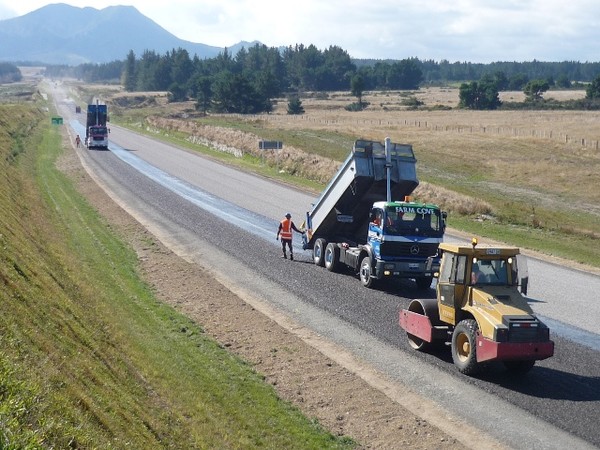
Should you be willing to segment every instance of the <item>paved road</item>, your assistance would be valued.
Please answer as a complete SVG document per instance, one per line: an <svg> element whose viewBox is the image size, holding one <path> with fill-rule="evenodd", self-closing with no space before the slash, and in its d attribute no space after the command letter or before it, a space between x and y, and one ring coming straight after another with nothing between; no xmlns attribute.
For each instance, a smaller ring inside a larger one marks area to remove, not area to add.
<svg viewBox="0 0 600 450"><path fill-rule="evenodd" d="M570 298L568 319L557 324L555 357L541 362L523 379L510 378L499 366L480 378L468 378L457 373L447 353L435 354L418 353L411 350L397 324L398 311L416 296L423 296L411 282L391 283L376 291L364 289L351 274L333 274L311 264L309 255L297 249L300 261L292 262L279 260L279 244L274 240L277 221L289 209L298 219L314 199L305 193L274 184L265 179L235 172L221 165L112 126L110 151L82 151L81 155L88 168L119 202L176 251L192 261L209 265L221 280L283 311L294 320L334 342L387 376L400 396L405 389L435 401L442 410L451 412L450 427L474 425L492 437L514 448L554 448L600 446L600 429L596 426L600 415L600 353L593 340L598 338L594 318L600 317L592 304L597 299L584 288L590 285L597 293L598 278L538 262L531 265L532 277L547 276L555 289L532 306L553 321L561 319L564 300ZM576 278L582 286L575 299L569 281ZM61 103L66 117L72 105ZM532 296L541 299L544 292L532 290ZM77 133L83 133L80 125L72 124Z"/></svg>

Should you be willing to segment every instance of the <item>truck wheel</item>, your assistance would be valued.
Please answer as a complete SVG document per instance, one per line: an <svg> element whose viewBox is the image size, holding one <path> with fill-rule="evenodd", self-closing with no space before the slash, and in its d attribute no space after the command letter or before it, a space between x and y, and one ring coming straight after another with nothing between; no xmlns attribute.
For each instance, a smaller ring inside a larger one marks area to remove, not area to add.
<svg viewBox="0 0 600 450"><path fill-rule="evenodd" d="M472 319L466 319L458 323L455 328L452 337L451 349L453 362L457 367L460 372L466 375L473 375L477 373L480 368L476 358L476 335L478 328L476 321Z"/></svg>
<svg viewBox="0 0 600 450"><path fill-rule="evenodd" d="M369 256L365 256L362 260L360 265L359 274L361 282L363 286L369 288L373 286L374 280L371 276L372 272L371 267L371 259Z"/></svg>
<svg viewBox="0 0 600 450"><path fill-rule="evenodd" d="M338 246L334 243L330 243L326 246L325 251L324 264L326 269L332 272L336 271L338 266L340 250Z"/></svg>
<svg viewBox="0 0 600 450"><path fill-rule="evenodd" d="M431 285L433 277L420 277L415 279L418 289L423 290L428 289Z"/></svg>
<svg viewBox="0 0 600 450"><path fill-rule="evenodd" d="M535 364L535 360L525 360L523 361L504 361L503 363L506 369L510 372L514 374L520 375L525 374L531 370Z"/></svg>
<svg viewBox="0 0 600 450"><path fill-rule="evenodd" d="M324 262L325 250L327 244L325 240L320 238L315 241L313 252L313 257L314 263L318 266L324 266Z"/></svg>

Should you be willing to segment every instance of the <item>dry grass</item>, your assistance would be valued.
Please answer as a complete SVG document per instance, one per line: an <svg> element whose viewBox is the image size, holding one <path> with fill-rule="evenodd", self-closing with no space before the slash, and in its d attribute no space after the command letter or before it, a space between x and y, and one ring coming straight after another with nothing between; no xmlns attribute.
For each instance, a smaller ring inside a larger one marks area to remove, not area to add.
<svg viewBox="0 0 600 450"><path fill-rule="evenodd" d="M348 93L330 93L328 98L303 98L303 105L306 111L304 116L287 116L287 104L285 100L279 100L274 111L267 119L289 127L304 127L307 123L312 127L320 125L327 127L334 124L339 131L377 131L381 130L400 131L406 127L414 127L434 131L449 131L463 133L471 133L494 134L508 137L517 136L543 138L561 141L578 142L585 140L589 145L600 140L600 129L597 125L600 112L592 111L497 111L445 110L425 109L411 110L402 103L407 96L414 96L424 103L424 108L432 108L436 106L457 107L459 100L458 89L429 88L416 91L376 92L365 95L363 100L370 103L369 107L361 112L349 112L344 110L345 106L357 100ZM576 99L585 97L585 91L550 91L545 97L560 100ZM501 92L501 99L512 101L523 101L525 96L522 92Z"/></svg>
<svg viewBox="0 0 600 450"><path fill-rule="evenodd" d="M317 129L379 140L389 135L393 141L411 143L419 160L420 178L472 196L476 192L490 192L486 196L502 198L553 208L579 209L600 216L600 191L596 187L600 182L600 151L597 144L600 139L600 112L576 111L480 111L458 110L384 110L373 100L385 96L389 105L393 99L398 103L401 93L375 94L365 98L373 105L363 112L347 112L342 105L351 103L352 97L340 93L331 95L329 99L307 99L303 101L307 113L303 116L290 116L284 113L284 106L281 102L273 114L260 116L267 127L294 130ZM442 102L458 104L458 89L432 89L417 92L428 105ZM550 93L556 98L558 93L571 98L583 96L581 91L560 91ZM481 210L480 205L468 209ZM518 93L504 93L514 96Z"/></svg>
<svg viewBox="0 0 600 450"><path fill-rule="evenodd" d="M244 154L248 154L258 158L269 159L273 165L277 165L288 174L305 177L325 184L337 169L339 162L332 159L308 153L301 149L287 145L283 150L275 152L266 152L259 150L257 144L262 138L255 134L238 130L203 124L193 121L184 121L180 119L172 119L154 116L148 117L147 122L150 126L160 130L175 131L186 134L190 142L201 144L223 152L233 154L238 157Z"/></svg>
<svg viewBox="0 0 600 450"><path fill-rule="evenodd" d="M435 186L426 182L421 182L412 195L417 199L421 199L434 204L443 205L446 210L456 212L463 215L471 215L476 214L482 216L486 216L492 214L492 206L488 203L482 200L463 195L445 188L439 186Z"/></svg>

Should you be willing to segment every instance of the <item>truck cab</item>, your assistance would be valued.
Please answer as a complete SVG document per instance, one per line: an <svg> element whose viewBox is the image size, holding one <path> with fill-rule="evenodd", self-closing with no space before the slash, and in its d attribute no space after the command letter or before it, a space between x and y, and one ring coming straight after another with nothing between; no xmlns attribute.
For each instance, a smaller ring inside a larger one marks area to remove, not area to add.
<svg viewBox="0 0 600 450"><path fill-rule="evenodd" d="M441 211L437 205L414 202L408 196L405 201L387 202L376 202L371 209L369 227L367 237L367 244L372 250L372 256L376 262L374 276L378 279L388 276L393 276L405 278L415 278L418 288L423 289L430 287L434 273L439 271L438 245L442 242L445 229L446 213Z"/></svg>
<svg viewBox="0 0 600 450"><path fill-rule="evenodd" d="M97 125L93 125L88 128L86 135L86 146L91 149L95 148L108 149L108 128L105 126Z"/></svg>
<svg viewBox="0 0 600 450"><path fill-rule="evenodd" d="M436 292L436 299L416 299L411 302L408 309L400 311L400 326L406 331L410 345L418 351L433 343L449 343L454 363L462 373L471 375L478 372L486 361L502 361L508 370L524 373L533 367L536 361L553 356L554 344L550 339L548 327L539 320L529 305L526 297L528 278L526 260L518 248L499 246L477 247L477 241L473 240L472 246L445 243L441 244L442 257Z"/></svg>

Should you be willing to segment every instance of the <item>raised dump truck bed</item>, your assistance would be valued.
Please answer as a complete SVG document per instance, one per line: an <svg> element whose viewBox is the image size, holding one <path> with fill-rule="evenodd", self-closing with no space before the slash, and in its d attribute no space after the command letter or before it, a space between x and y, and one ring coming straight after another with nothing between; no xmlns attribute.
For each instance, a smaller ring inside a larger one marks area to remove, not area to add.
<svg viewBox="0 0 600 450"><path fill-rule="evenodd" d="M392 199L402 200L413 192L418 185L416 170L416 159L411 145L389 143L389 165L386 156L385 143L361 139L355 142L351 153L307 214L307 226L310 231L305 248L312 249L317 239L325 237L329 241L337 237L352 241L356 244L366 243L369 220L369 213L374 203L387 198L387 168L390 168L390 190Z"/></svg>

